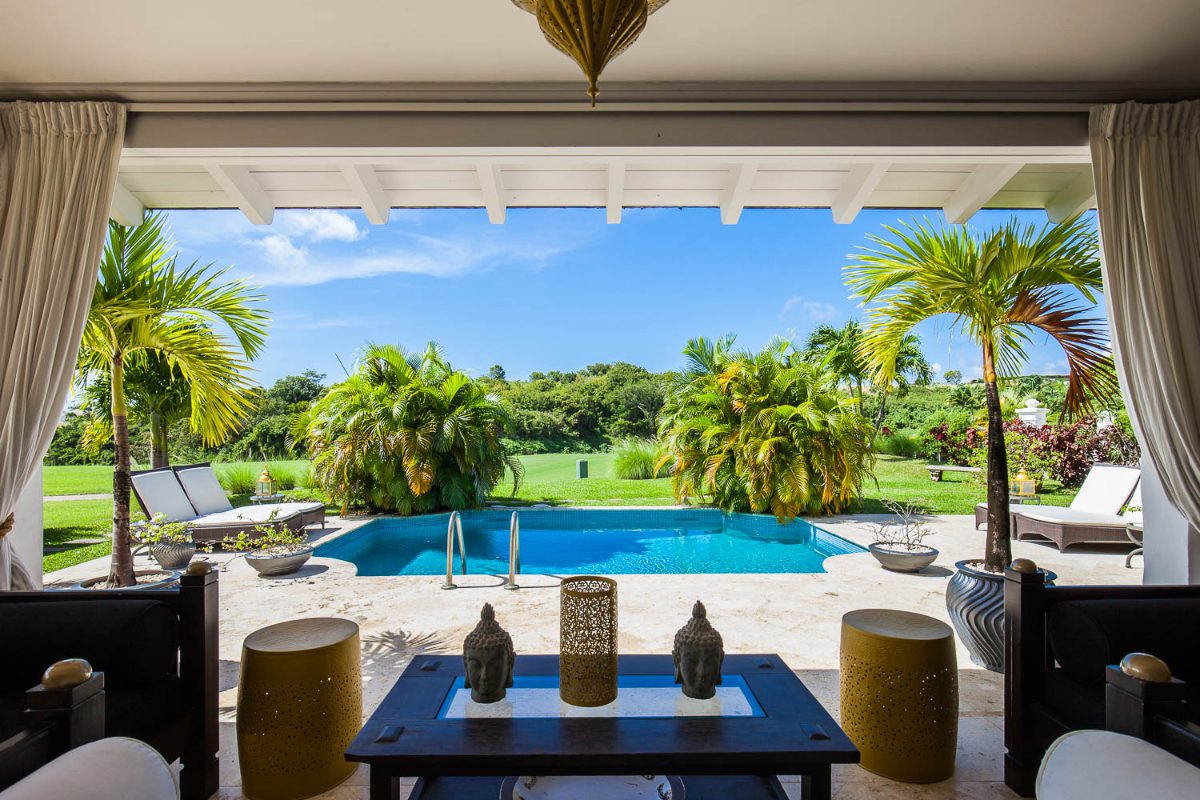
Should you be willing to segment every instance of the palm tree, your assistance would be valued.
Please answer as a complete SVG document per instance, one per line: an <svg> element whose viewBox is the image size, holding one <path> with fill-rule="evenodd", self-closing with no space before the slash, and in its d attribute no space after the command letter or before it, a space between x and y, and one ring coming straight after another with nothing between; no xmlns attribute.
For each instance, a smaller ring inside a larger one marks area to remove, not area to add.
<svg viewBox="0 0 1200 800"><path fill-rule="evenodd" d="M266 312L254 306L264 298L239 281L223 281L226 270L212 270L210 265L178 268L163 229L164 217L155 214L132 228L111 222L84 334L78 364L79 380L84 383L101 378L109 380L115 458L114 483L113 554L108 585L128 586L134 581L129 537L130 467L126 373L148 368L151 359L161 359L190 385L190 422L207 444L216 444L236 429L249 404L244 393L251 387L244 373L265 342ZM216 322L228 329L234 342L213 328Z"/></svg>
<svg viewBox="0 0 1200 800"><path fill-rule="evenodd" d="M673 492L681 503L693 497L711 498L716 505L728 511L771 512L784 521L804 512L839 511L856 496L873 463L869 424L837 390L838 376L818 364L810 363L786 341L776 340L757 353L732 351L732 336L714 342L701 338L690 341L684 351L689 365L672 386L660 417L660 434L666 450L656 469L671 463Z"/></svg>
<svg viewBox="0 0 1200 800"><path fill-rule="evenodd" d="M155 469L169 466L169 427L177 421L189 417L191 409L191 386L177 367L170 364L163 355L148 352L141 358L129 361L124 370L124 386L130 416L148 425L150 433L150 466ZM101 447L113 439L113 427L111 413L111 380L105 374L92 378L86 389L87 401L85 405L91 418L81 440L89 452L97 455Z"/></svg>
<svg viewBox="0 0 1200 800"><path fill-rule="evenodd" d="M805 358L821 363L845 383L852 397L856 397L859 411L863 414L863 382L867 378L868 368L860 352L862 331L858 321L852 320L840 328L829 325L819 325L810 332L804 347Z"/></svg>
<svg viewBox="0 0 1200 800"><path fill-rule="evenodd" d="M874 425L874 433L877 437L883 425L888 394L894 389L902 398L906 393L910 384L928 386L933 381L933 369L924 356L919 339L915 334L910 333L904 336L897 351L891 384L876 384L879 404Z"/></svg>
<svg viewBox="0 0 1200 800"><path fill-rule="evenodd" d="M368 345L353 373L298 415L292 427L292 440L305 442L312 457L313 477L346 507L359 502L377 509L412 515L442 508L457 509L481 505L508 472L516 492L523 469L518 459L507 452L501 440L513 425L505 407L467 374L452 369L437 346L431 343L422 354L411 354L394 345Z"/></svg>
<svg viewBox="0 0 1200 800"><path fill-rule="evenodd" d="M880 383L890 381L895 375L897 354L906 334L920 321L944 313L952 316L959 329L981 346L988 428L988 543L984 567L998 573L1011 561L1007 458L1004 444L998 375L1015 375L1025 359L1025 348L1035 330L1048 334L1064 349L1070 369L1064 414L1076 414L1117 389L1103 321L1084 316L1088 309L1077 304L1076 293L1092 304L1102 284L1096 233L1091 225L1078 218L1066 223L1038 228L1012 221L992 231L977 233L963 226L911 224L900 229L888 227L889 238L871 236L873 247L864 248L847 269L847 278L857 297L867 303L876 302L861 350Z"/></svg>

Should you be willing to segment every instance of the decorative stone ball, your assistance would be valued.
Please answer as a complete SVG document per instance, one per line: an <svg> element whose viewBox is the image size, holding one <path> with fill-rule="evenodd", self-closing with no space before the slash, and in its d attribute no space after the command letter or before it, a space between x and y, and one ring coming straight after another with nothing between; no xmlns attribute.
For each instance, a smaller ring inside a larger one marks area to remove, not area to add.
<svg viewBox="0 0 1200 800"><path fill-rule="evenodd" d="M1124 674L1142 681L1152 683L1168 683L1172 677L1171 671L1167 664L1160 659L1150 654L1135 652L1125 656L1120 663L1120 668Z"/></svg>
<svg viewBox="0 0 1200 800"><path fill-rule="evenodd" d="M44 673L41 680L41 685L48 690L58 690L69 689L84 683L92 677L93 671L89 662L83 659L73 658L55 662Z"/></svg>
<svg viewBox="0 0 1200 800"><path fill-rule="evenodd" d="M206 560L200 560L196 561L192 561L188 566L185 573L190 576L201 576L209 574L212 570L212 563Z"/></svg>
<svg viewBox="0 0 1200 800"><path fill-rule="evenodd" d="M1034 561L1024 558L1018 558L1013 561L1010 568L1017 573L1026 574L1033 574L1037 573L1039 569Z"/></svg>

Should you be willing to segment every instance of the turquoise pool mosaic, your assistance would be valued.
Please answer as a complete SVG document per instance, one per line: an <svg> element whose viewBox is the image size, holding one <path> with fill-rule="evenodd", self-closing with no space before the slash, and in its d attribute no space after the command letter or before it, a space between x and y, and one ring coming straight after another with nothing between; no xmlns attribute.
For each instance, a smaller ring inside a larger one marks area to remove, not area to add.
<svg viewBox="0 0 1200 800"><path fill-rule="evenodd" d="M594 574L821 573L827 557L866 551L860 547L801 519L782 525L769 515L726 514L716 509L519 509L522 572L555 575ZM446 537L449 513L414 517L382 517L316 548L315 556L351 561L363 576L444 574ZM510 509L484 509L462 512L468 574L507 574Z"/></svg>

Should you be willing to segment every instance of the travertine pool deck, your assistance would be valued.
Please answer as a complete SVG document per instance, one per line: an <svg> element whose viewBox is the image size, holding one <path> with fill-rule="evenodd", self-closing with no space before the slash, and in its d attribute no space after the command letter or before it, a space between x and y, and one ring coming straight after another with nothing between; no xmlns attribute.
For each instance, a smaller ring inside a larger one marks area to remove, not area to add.
<svg viewBox="0 0 1200 800"><path fill-rule="evenodd" d="M218 554L209 557L221 564L221 799L241 798L234 729L238 665L242 640L258 627L298 617L341 616L358 622L363 640L364 712L370 713L413 655L425 653L455 653L477 620L482 603L492 602L499 620L512 635L517 653L556 653L558 641L558 576L521 575L519 592L502 590L503 578L492 576L456 576L460 590L443 591L441 576L357 577L352 563L314 558L298 575L273 579L261 578L239 558ZM942 551L936 564L918 575L884 572L869 553L831 557L823 574L619 575L620 646L623 653L669 653L674 632L687 620L693 601L701 598L729 653L780 653L836 718L838 714L838 664L841 615L856 608L883 607L916 611L947 621L943 595L955 561L981 556L984 538L967 515L929 517L933 534L925 541ZM854 767L834 767L834 796L841 798L962 798L972 800L1016 797L1002 783L1002 677L973 666L960 644L960 724L957 772L951 781L923 786L894 783ZM1079 548L1061 554L1049 545L1014 541L1014 556L1029 558L1058 573L1060 583L1141 584L1141 558L1129 570L1123 566L1125 549ZM869 516L814 519L819 526L864 546L873 541L873 526L887 517ZM360 769L347 783L320 797L341 800L367 798L366 773ZM106 561L94 561L46 576L48 582L80 579L105 572ZM333 518L320 540L347 532L370 520ZM800 784L784 781L796 799Z"/></svg>

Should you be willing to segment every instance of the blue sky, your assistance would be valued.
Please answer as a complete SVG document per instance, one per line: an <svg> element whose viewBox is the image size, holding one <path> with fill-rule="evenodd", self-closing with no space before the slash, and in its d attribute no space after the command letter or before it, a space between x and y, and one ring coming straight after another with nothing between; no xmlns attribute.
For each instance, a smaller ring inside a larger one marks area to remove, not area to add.
<svg viewBox="0 0 1200 800"><path fill-rule="evenodd" d="M758 348L776 334L802 339L816 324L840 324L863 315L844 287L842 269L850 253L883 225L937 213L864 210L852 225L835 225L827 209L745 210L738 225L722 226L716 209L625 210L622 225L605 225L603 209L509 209L507 225L490 225L483 209L393 210L388 226L371 226L360 211L278 211L272 226L254 226L238 211L172 211L167 219L183 261L214 262L264 289L273 319L268 347L256 364L260 384L310 368L339 380L365 342L393 342L415 350L431 339L442 345L453 365L474 374L484 374L492 364L501 363L510 378L526 378L531 371L576 370L592 363L625 360L660 372L681 366L680 351L688 337L737 333L740 345ZM949 318L941 318L918 327L927 357L942 372L956 368L969 378L980 374L978 349L952 332ZM1027 372L1064 373L1063 353L1039 337L1031 350ZM1013 213L983 211L971 223L983 227L1005 221ZM1045 213L1017 212L1021 219L1044 224Z"/></svg>

